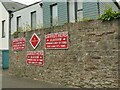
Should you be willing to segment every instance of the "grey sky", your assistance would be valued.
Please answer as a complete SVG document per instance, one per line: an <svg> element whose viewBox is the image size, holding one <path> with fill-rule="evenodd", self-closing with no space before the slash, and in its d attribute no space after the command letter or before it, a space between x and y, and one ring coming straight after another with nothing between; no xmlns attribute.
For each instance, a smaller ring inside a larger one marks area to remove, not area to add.
<svg viewBox="0 0 120 90"><path fill-rule="evenodd" d="M28 5L42 0L11 0L14 1L18 2Z"/></svg>
<svg viewBox="0 0 120 90"><path fill-rule="evenodd" d="M12 0L14 1L22 3L27 5L37 2L42 0ZM120 0L116 0L116 1L120 1ZM105 0L105 1L106 1L107 0Z"/></svg>

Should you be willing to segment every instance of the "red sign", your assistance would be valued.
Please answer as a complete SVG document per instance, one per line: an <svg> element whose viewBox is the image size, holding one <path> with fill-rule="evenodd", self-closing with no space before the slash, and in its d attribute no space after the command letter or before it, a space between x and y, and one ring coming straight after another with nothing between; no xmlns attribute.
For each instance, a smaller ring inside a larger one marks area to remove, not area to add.
<svg viewBox="0 0 120 90"><path fill-rule="evenodd" d="M26 44L25 46L26 41L25 43L25 38L16 38L18 39L13 39L12 44L13 51L14 50L21 50L25 49Z"/></svg>
<svg viewBox="0 0 120 90"><path fill-rule="evenodd" d="M30 41L29 41L33 48L35 49L38 45L40 41L39 37L34 33L31 38Z"/></svg>
<svg viewBox="0 0 120 90"><path fill-rule="evenodd" d="M46 44L46 49L68 49L68 32L60 32L58 33L47 34L46 37L46 41L45 46Z"/></svg>
<svg viewBox="0 0 120 90"><path fill-rule="evenodd" d="M26 57L27 58L26 62L27 64L36 65L43 66L44 64L44 52L42 51L28 51Z"/></svg>

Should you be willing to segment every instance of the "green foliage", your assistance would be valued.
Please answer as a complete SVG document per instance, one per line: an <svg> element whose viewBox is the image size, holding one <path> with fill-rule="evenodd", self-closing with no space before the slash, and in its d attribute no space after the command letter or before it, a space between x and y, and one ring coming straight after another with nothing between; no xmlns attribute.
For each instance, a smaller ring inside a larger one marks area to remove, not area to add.
<svg viewBox="0 0 120 90"><path fill-rule="evenodd" d="M100 19L102 19L104 21L108 21L120 18L120 12L113 11L112 8L110 8L106 10L105 11L103 15L101 15Z"/></svg>
<svg viewBox="0 0 120 90"><path fill-rule="evenodd" d="M37 25L37 29L39 29L43 28L43 23L40 23Z"/></svg>
<svg viewBox="0 0 120 90"><path fill-rule="evenodd" d="M18 33L23 32L23 31L22 27L19 27L17 31Z"/></svg>
<svg viewBox="0 0 120 90"><path fill-rule="evenodd" d="M28 24L26 24L25 28L24 26L25 30L26 31L28 31L26 32L31 31L31 26Z"/></svg>
<svg viewBox="0 0 120 90"><path fill-rule="evenodd" d="M12 34L13 35L17 35L19 33L17 31Z"/></svg>
<svg viewBox="0 0 120 90"><path fill-rule="evenodd" d="M96 19L90 18L83 18L82 21L92 21Z"/></svg>
<svg viewBox="0 0 120 90"><path fill-rule="evenodd" d="M23 32L23 30L20 26L17 31L13 33L13 35L17 35L18 33Z"/></svg>

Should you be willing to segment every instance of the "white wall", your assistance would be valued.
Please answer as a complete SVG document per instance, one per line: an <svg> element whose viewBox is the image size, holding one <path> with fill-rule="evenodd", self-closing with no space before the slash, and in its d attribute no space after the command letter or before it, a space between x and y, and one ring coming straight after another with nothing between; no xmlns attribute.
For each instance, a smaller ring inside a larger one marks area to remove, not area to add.
<svg viewBox="0 0 120 90"><path fill-rule="evenodd" d="M23 9L19 10L15 12L13 12L13 16L11 20L11 34L13 34L16 30L17 32L17 17L20 16L21 16L21 23L22 27L24 30L25 32L26 30L26 26L29 25L31 26L31 12L36 11L36 20L37 28L39 28L43 26L43 12L41 6L39 4L41 3L37 3L35 4L30 6Z"/></svg>
<svg viewBox="0 0 120 90"><path fill-rule="evenodd" d="M1 2L0 3L0 50L8 50L9 48L9 14ZM2 21L5 20L5 38L2 38Z"/></svg>
<svg viewBox="0 0 120 90"><path fill-rule="evenodd" d="M74 0L69 0L69 21L74 23L75 21L75 7Z"/></svg>

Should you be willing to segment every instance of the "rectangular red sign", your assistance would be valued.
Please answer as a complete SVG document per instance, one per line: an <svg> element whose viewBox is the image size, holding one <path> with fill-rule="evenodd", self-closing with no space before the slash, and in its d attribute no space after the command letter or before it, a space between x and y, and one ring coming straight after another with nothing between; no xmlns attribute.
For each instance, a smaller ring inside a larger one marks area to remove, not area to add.
<svg viewBox="0 0 120 90"><path fill-rule="evenodd" d="M46 49L68 49L68 32L58 32L60 33L55 33L47 34L45 38L46 38L46 44L45 42Z"/></svg>
<svg viewBox="0 0 120 90"><path fill-rule="evenodd" d="M44 64L44 52L42 51L28 51L26 56L27 60L26 59L26 64L35 65L43 66Z"/></svg>
<svg viewBox="0 0 120 90"><path fill-rule="evenodd" d="M21 50L25 49L25 45L26 47L25 43L26 45L25 38L16 38L18 39L13 39L12 44L13 51L14 50Z"/></svg>

